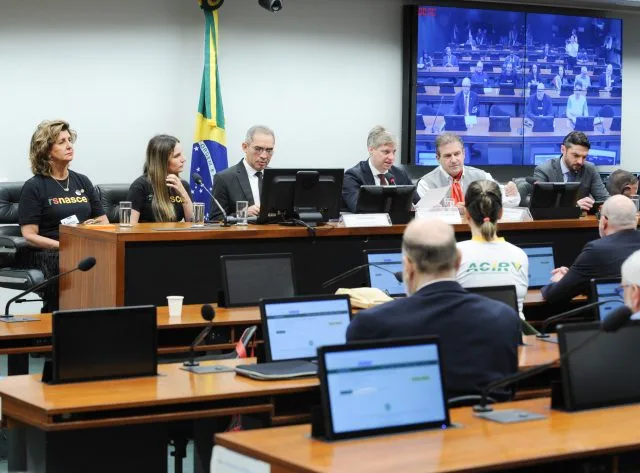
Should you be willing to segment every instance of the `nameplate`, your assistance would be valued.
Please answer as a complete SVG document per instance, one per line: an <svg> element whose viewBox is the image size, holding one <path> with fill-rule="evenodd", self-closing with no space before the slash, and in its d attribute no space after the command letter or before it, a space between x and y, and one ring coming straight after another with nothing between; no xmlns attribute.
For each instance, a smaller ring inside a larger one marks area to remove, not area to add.
<svg viewBox="0 0 640 473"><path fill-rule="evenodd" d="M429 209L419 209L416 213L416 218L425 219L432 219L436 218L442 220L447 223L452 224L458 224L462 223L461 215L457 208L433 208Z"/></svg>
<svg viewBox="0 0 640 473"><path fill-rule="evenodd" d="M217 473L269 473L272 467L267 463L247 456L218 445L213 448L210 466L210 471Z"/></svg>
<svg viewBox="0 0 640 473"><path fill-rule="evenodd" d="M499 223L510 222L521 222L534 221L528 208L524 207L517 207L515 208L503 208L503 214L502 218L498 221Z"/></svg>
<svg viewBox="0 0 640 473"><path fill-rule="evenodd" d="M368 214L345 214L341 216L341 220L345 227L349 228L370 227L384 227L391 226L392 224L389 214L385 213L372 213Z"/></svg>

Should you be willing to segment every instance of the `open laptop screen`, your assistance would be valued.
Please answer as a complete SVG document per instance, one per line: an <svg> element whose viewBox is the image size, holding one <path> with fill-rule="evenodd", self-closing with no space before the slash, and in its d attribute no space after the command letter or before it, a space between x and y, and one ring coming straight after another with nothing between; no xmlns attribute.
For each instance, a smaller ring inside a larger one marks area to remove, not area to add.
<svg viewBox="0 0 640 473"><path fill-rule="evenodd" d="M449 425L449 419L437 339L430 337L419 339L389 340L359 344L351 344L341 347L325 347L319 350L319 370L322 390L326 432L331 439L343 438L394 431L410 430L432 426L445 427Z"/></svg>
<svg viewBox="0 0 640 473"><path fill-rule="evenodd" d="M555 261L553 247L550 245L520 245L521 249L527 254L529 262L529 288L540 288L550 283L551 272L555 267Z"/></svg>
<svg viewBox="0 0 640 473"><path fill-rule="evenodd" d="M315 359L317 355L317 348L324 345L339 344L346 342L346 331L350 321L350 299L346 296L324 296L263 300L260 304L264 331L266 362L301 359Z"/></svg>
<svg viewBox="0 0 640 473"><path fill-rule="evenodd" d="M624 305L620 278L615 279L591 279L591 299L595 302L608 300L609 302L600 306L596 307L597 314L597 318L602 321L614 310L623 305Z"/></svg>
<svg viewBox="0 0 640 473"><path fill-rule="evenodd" d="M366 259L366 263L377 265L367 267L369 287L378 288L387 294L392 297L398 297L405 296L405 289L403 283L398 281L392 273L402 271L402 253L398 250L365 250ZM387 269L387 271L381 268Z"/></svg>

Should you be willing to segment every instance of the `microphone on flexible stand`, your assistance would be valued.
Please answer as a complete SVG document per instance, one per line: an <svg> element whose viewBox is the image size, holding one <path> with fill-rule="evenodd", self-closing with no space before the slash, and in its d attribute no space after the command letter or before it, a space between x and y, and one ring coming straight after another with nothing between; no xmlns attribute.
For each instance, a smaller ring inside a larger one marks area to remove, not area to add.
<svg viewBox="0 0 640 473"><path fill-rule="evenodd" d="M194 172L192 176L193 181L203 189L212 199L214 203L221 212L223 216L223 220L222 225L226 227L231 225L228 222L228 217L226 212L217 199L213 195L206 186L204 186L202 178L199 174Z"/></svg>
<svg viewBox="0 0 640 473"><path fill-rule="evenodd" d="M438 118L440 109L443 102L444 97L445 96L441 95L441 99L437 109L436 114L433 121L431 128L431 133L434 134L435 132L435 125L437 118Z"/></svg>
<svg viewBox="0 0 640 473"><path fill-rule="evenodd" d="M78 263L77 267L62 273L55 275L9 299L5 307L5 311L4 315L0 316L0 321L7 322L19 322L34 321L38 319L30 317L17 317L10 314L9 309L11 304L26 295L36 291L46 286L52 282L60 278L77 270L84 272L89 270L95 266L97 260L93 257L87 257Z"/></svg>
<svg viewBox="0 0 640 473"><path fill-rule="evenodd" d="M189 360L183 362L183 367L194 367L199 366L199 362L195 360L195 348L208 336L211 331L213 327L213 321L215 317L215 309L209 304L204 304L201 308L201 315L203 319L209 322L209 323L200 333L193 342L190 347L189 356Z"/></svg>
<svg viewBox="0 0 640 473"><path fill-rule="evenodd" d="M487 413L493 411L493 407L487 404L487 396L494 390L528 378L543 372L566 359L573 353L580 349L603 332L615 332L627 323L633 313L627 306L621 306L613 311L600 325L600 330L590 335L580 343L560 356L554 361L520 372L510 375L487 385L481 392L479 404L473 406L473 411L479 413ZM518 415L524 419L528 416L522 411Z"/></svg>
<svg viewBox="0 0 640 473"><path fill-rule="evenodd" d="M383 267L376 264L367 263L357 266L330 279L324 282L321 286L323 289L328 287L335 283L340 281L362 269L368 267L372 266L387 272L394 275L399 282L402 282L402 272L394 272L388 269ZM400 277L397 277L399 273Z"/></svg>
<svg viewBox="0 0 640 473"><path fill-rule="evenodd" d="M538 334L535 336L540 339L545 339L549 338L549 334L546 333L546 328L551 324L555 322L569 318L582 313L587 310L601 305L613 302L625 302L621 299L606 299L608 300L603 300L586 304L577 308L564 312L548 318L544 320Z"/></svg>
<svg viewBox="0 0 640 473"><path fill-rule="evenodd" d="M389 172L387 172L384 176L387 181L389 185L396 185L396 183L395 178L393 174Z"/></svg>

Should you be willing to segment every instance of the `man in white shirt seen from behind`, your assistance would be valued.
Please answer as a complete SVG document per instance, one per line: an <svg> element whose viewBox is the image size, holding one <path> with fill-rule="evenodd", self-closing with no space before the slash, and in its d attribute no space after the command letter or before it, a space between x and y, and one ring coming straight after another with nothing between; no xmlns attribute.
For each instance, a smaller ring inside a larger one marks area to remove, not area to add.
<svg viewBox="0 0 640 473"><path fill-rule="evenodd" d="M445 187L450 187L447 196L453 199L456 206L460 209L464 209L464 196L470 184L477 180L484 179L495 181L489 173L474 167L464 165L465 156L464 143L458 135L451 133L443 133L436 138L436 157L439 163L438 167L421 178L418 184L417 191L420 198L424 197L428 190ZM520 195L516 186L512 181L501 187L503 207L517 207L520 202Z"/></svg>

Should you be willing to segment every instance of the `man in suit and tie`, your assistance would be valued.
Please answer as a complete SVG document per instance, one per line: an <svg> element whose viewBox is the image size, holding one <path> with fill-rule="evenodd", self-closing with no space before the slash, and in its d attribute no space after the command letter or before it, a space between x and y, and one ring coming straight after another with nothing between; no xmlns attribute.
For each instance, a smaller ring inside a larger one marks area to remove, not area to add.
<svg viewBox="0 0 640 473"><path fill-rule="evenodd" d="M453 67L458 66L458 61L457 57L453 54L452 54L450 46L445 48L445 53L442 59L442 65L445 67Z"/></svg>
<svg viewBox="0 0 640 473"><path fill-rule="evenodd" d="M478 393L490 383L518 370L517 350L520 339L520 320L515 310L505 304L466 291L456 280L456 272L460 265L461 255L457 248L453 228L440 220L419 219L411 222L404 232L402 245L403 261L403 278L408 296L360 312L354 317L347 330L347 342L428 335L437 335L440 339L448 397ZM492 393L502 399L507 398L510 392L504 390Z"/></svg>
<svg viewBox="0 0 640 473"><path fill-rule="evenodd" d="M370 159L360 162L345 172L342 194L344 204L349 212L355 212L361 185L412 185L412 181L403 169L395 167L394 163L397 150L397 142L394 136L384 128L376 125L369 133L367 140L367 146ZM418 201L417 193L414 197L414 202Z"/></svg>
<svg viewBox="0 0 640 473"><path fill-rule="evenodd" d="M637 230L637 213L635 205L632 200L623 195L616 195L611 197L605 202L600 211L599 229L600 239L587 243L570 268L564 267L557 268L552 271L550 284L542 288L541 292L544 299L550 302L567 301L578 295L587 292L591 278L613 278L620 277L621 266L625 259L640 248L640 234Z"/></svg>
<svg viewBox="0 0 640 473"><path fill-rule="evenodd" d="M479 115L479 102L477 93L470 90L471 86L471 80L466 76L462 81L462 91L457 94L454 98L452 110L452 115L461 115L468 116L472 115L477 116Z"/></svg>
<svg viewBox="0 0 640 473"><path fill-rule="evenodd" d="M549 182L580 182L580 193L583 197L577 201L578 206L587 211L591 209L595 201L605 201L609 196L600 176L594 165L586 161L590 147L590 141L584 133L579 131L574 131L565 136L561 148L561 157L550 159L535 168L533 177L536 181Z"/></svg>
<svg viewBox="0 0 640 473"><path fill-rule="evenodd" d="M613 66L610 64L608 64L604 73L600 75L599 82L599 87L607 91L611 91L612 87L618 85L616 78L613 75Z"/></svg>
<svg viewBox="0 0 640 473"><path fill-rule="evenodd" d="M235 214L237 201L247 201L249 205L248 216L257 216L260 211L260 197L264 170L268 165L274 152L275 138L274 132L270 128L259 125L251 127L248 131L242 146L245 157L237 164L219 173L214 176L213 194L227 214ZM211 205L213 220L222 218L222 213L213 201Z"/></svg>

